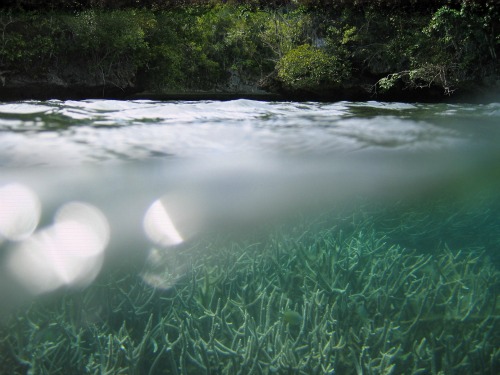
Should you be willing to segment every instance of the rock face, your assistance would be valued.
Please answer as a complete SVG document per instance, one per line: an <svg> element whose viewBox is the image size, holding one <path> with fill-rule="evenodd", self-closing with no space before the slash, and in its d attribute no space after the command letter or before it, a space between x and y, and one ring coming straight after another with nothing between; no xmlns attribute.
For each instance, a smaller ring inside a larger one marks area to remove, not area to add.
<svg viewBox="0 0 500 375"><path fill-rule="evenodd" d="M21 74L8 71L0 72L0 99L5 101L33 99L43 100L48 99L74 99L97 98L123 98L143 90L129 79L116 79L112 81L106 81L98 77L94 74L90 74L83 69L70 68L60 72L50 72L46 74L37 76L31 76L27 74Z"/></svg>
<svg viewBox="0 0 500 375"><path fill-rule="evenodd" d="M445 95L442 89L437 87L420 88L411 90L401 86L395 87L384 93L374 91L374 83L367 79L359 79L335 88L320 85L312 91L292 90L284 87L275 72L263 78L243 78L236 72L231 72L226 83L208 90L198 90L150 91L135 77L121 77L117 75L107 80L80 67L68 67L60 71L34 76L7 71L0 71L0 100L5 101L26 100L110 98L115 99L125 99L129 98L181 100L213 99L218 100L241 98L269 100L308 100L331 101L347 100L358 101L374 100L383 101L428 102L500 102L500 81L487 84L472 83L467 87L463 87L451 96Z"/></svg>
<svg viewBox="0 0 500 375"><path fill-rule="evenodd" d="M101 98L125 99L130 97L181 99L203 99L207 98L222 99L236 97L275 99L279 98L278 90L268 90L260 86L258 81L242 77L236 72L230 72L229 78L226 83L208 90L181 90L149 91L141 81L134 76L127 77L116 75L110 79L106 80L94 73L90 73L83 68L73 67L68 67L62 70L36 76L8 71L0 71L0 100L7 101L34 99L38 100L57 99L78 99Z"/></svg>

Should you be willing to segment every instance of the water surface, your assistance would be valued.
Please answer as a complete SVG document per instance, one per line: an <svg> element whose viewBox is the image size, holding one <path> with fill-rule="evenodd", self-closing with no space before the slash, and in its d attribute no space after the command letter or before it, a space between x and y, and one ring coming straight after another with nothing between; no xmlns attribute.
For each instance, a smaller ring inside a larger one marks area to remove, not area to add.
<svg viewBox="0 0 500 375"><path fill-rule="evenodd" d="M0 129L2 136L1 165L7 167L48 165L53 166L109 163L128 160L163 159L167 156L204 158L208 156L249 153L264 155L318 154L373 150L414 152L456 150L465 146L476 147L475 142L494 142L498 137L499 104L479 105L420 104L381 103L376 102L362 103L343 102L328 104L323 103L263 102L240 100L225 102L175 102L88 100L8 103L0 105Z"/></svg>

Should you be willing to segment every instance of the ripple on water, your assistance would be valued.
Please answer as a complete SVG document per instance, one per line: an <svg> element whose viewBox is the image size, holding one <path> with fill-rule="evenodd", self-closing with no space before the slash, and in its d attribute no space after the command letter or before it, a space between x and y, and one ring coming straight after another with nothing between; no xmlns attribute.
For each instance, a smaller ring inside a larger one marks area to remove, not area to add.
<svg viewBox="0 0 500 375"><path fill-rule="evenodd" d="M48 105L36 104L39 102L21 102L19 103L14 103L0 104L0 116L5 115L13 115L18 116L29 115L33 115L47 113L54 111L54 107Z"/></svg>
<svg viewBox="0 0 500 375"><path fill-rule="evenodd" d="M499 138L498 131L489 123L497 121L500 116L500 104L475 105L421 104L365 102L348 102L326 103L306 102L263 102L243 99L230 101L169 101L165 102L146 100L124 101L106 100L60 101L31 101L0 104L0 128L3 146L0 152L0 165L4 166L85 163L162 158L166 156L191 157L248 153L283 155L297 155L342 153L370 149L410 152L441 149L457 149L471 140L491 141ZM476 126L480 118L482 126Z"/></svg>

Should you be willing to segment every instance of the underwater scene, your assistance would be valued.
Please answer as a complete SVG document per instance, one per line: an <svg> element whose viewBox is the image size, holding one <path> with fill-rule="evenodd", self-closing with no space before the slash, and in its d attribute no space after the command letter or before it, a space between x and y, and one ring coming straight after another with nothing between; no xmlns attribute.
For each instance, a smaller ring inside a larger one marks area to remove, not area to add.
<svg viewBox="0 0 500 375"><path fill-rule="evenodd" d="M249 100L185 102L91 100L60 101L0 103L0 374L500 374L500 104L449 104L262 102Z"/></svg>

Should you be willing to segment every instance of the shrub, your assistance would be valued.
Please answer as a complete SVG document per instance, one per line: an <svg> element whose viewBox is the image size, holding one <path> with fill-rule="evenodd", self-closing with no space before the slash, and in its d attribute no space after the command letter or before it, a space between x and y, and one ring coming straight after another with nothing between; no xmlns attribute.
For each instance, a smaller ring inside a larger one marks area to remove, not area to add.
<svg viewBox="0 0 500 375"><path fill-rule="evenodd" d="M262 43L268 47L273 53L275 61L279 61L284 56L294 48L307 42L307 31L312 28L312 22L311 15L300 9L296 11L289 12L283 10L274 10L266 12L266 16L260 31L259 36Z"/></svg>
<svg viewBox="0 0 500 375"><path fill-rule="evenodd" d="M160 90L166 87L170 89L176 89L180 88L185 84L186 76L186 66L187 62L184 57L185 41L185 26L187 22L186 12L180 11L162 11L156 13L154 17L154 25L145 36L145 41L149 47L147 62L140 69L143 81L146 86L155 90Z"/></svg>
<svg viewBox="0 0 500 375"><path fill-rule="evenodd" d="M54 57L57 55L59 42L62 32L59 18L56 14L50 13L42 14L35 12L25 12L15 13L0 10L0 70L9 70L26 72L34 76L44 72L54 61Z"/></svg>
<svg viewBox="0 0 500 375"><path fill-rule="evenodd" d="M305 90L315 90L320 85L333 86L337 86L348 77L349 73L347 66L333 55L329 55L322 50L311 46L306 43L289 51L277 64L278 76L283 83L288 87L292 89Z"/></svg>
<svg viewBox="0 0 500 375"><path fill-rule="evenodd" d="M119 82L134 76L137 69L146 62L149 47L145 39L146 32L155 26L152 13L148 14L133 10L118 10L106 12L102 11L87 10L80 13L76 16L66 16L66 25L70 38L65 55L72 63L79 61L87 66L90 72L94 74L105 82L109 80Z"/></svg>
<svg viewBox="0 0 500 375"><path fill-rule="evenodd" d="M396 82L402 81L408 87L413 89L433 86L442 88L445 94L450 94L458 88L463 87L469 82L475 81L479 82L489 76L493 76L496 64L495 39L491 18L493 11L483 14L481 9L463 2L461 7L454 8L447 6L443 6L432 13L424 16L414 18L414 24L409 28L409 32L396 28L397 32L388 42L378 48L389 56L400 56L400 64L392 64L393 69L391 73L377 82L378 87L383 90L391 89ZM392 61L389 57L383 61Z"/></svg>

